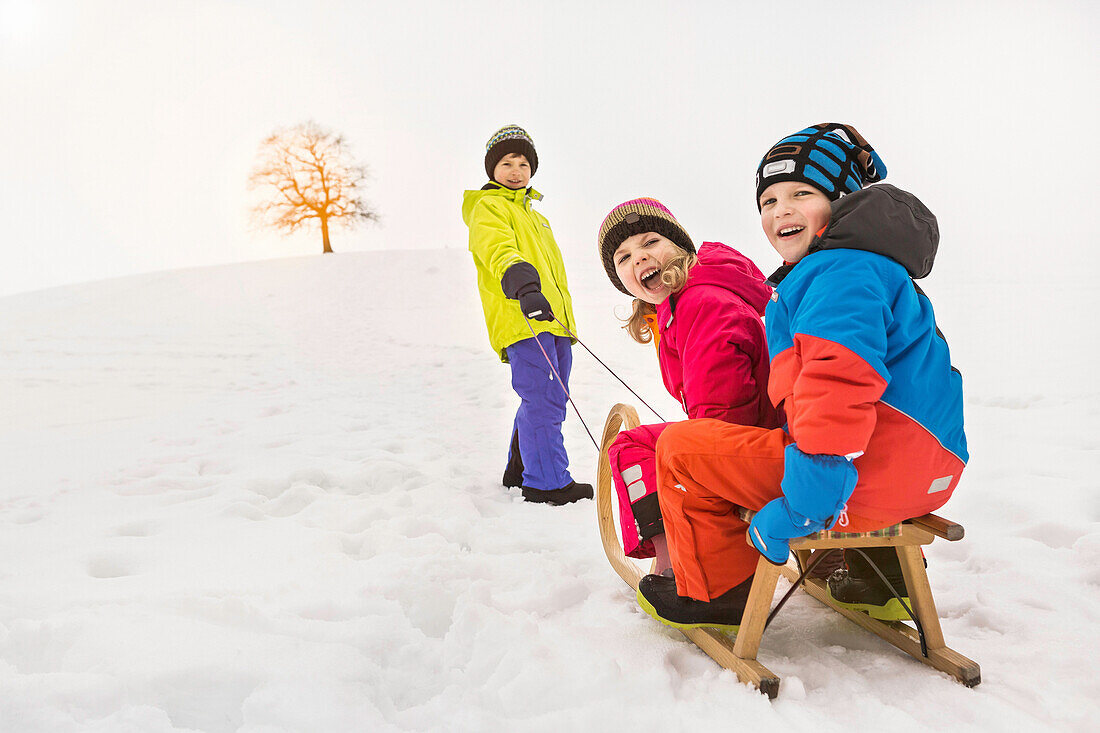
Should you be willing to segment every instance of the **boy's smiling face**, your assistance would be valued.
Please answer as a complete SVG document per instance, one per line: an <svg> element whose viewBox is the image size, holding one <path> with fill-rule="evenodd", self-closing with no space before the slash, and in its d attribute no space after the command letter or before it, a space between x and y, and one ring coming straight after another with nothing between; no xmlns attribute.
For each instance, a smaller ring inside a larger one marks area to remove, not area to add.
<svg viewBox="0 0 1100 733"><path fill-rule="evenodd" d="M786 262L796 263L805 256L816 234L827 225L831 214L831 202L821 190L810 184L797 181L783 181L769 186L760 194L761 218L762 227L770 243Z"/></svg>
<svg viewBox="0 0 1100 733"><path fill-rule="evenodd" d="M496 182L513 190L527 187L531 177L531 168L526 156L520 154L508 153L495 165L493 178Z"/></svg>
<svg viewBox="0 0 1100 733"><path fill-rule="evenodd" d="M636 298L654 305L664 302L670 295L669 288L661 282L660 275L661 269L668 260L682 250L670 240L656 233L649 232L634 235L626 239L616 250L613 257L616 273L628 292Z"/></svg>

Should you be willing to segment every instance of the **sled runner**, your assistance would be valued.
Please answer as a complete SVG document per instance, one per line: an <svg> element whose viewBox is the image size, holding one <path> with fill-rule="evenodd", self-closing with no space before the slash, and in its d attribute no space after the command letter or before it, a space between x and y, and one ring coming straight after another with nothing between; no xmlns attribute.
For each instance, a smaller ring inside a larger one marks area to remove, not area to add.
<svg viewBox="0 0 1100 733"><path fill-rule="evenodd" d="M802 585L810 595L920 661L954 677L970 688L980 683L980 669L978 664L946 646L919 546L929 544L937 537L952 541L962 539L964 527L932 514L874 532L856 534L824 531L790 542L792 554L802 569L823 553L836 548L894 547L898 553L913 612L923 633L901 621L880 621L864 613L839 606L830 600L825 579L806 577ZM719 664L735 673L742 682L750 683L770 698L778 696L780 679L756 659L780 574L795 584L802 573L790 565L776 566L761 557L756 570L739 631L733 638L714 628L679 629L683 634ZM616 500L608 449L620 431L640 425L636 410L628 405L616 404L608 415L601 441L596 501L600 534L605 553L613 568L628 585L636 590L643 573L633 561L625 556L618 535L612 508ZM742 508L741 519L749 521L754 513Z"/></svg>

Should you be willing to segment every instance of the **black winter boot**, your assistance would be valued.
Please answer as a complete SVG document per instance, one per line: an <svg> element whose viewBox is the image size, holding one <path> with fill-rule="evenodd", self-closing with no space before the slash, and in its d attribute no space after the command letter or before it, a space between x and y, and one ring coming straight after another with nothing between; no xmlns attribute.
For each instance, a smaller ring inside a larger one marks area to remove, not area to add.
<svg viewBox="0 0 1100 733"><path fill-rule="evenodd" d="M502 482L503 486L507 488L513 488L522 486L523 473L524 467L520 451L519 444L518 430L514 429L509 454L509 460L503 475Z"/></svg>
<svg viewBox="0 0 1100 733"><path fill-rule="evenodd" d="M850 609L864 611L874 618L881 620L906 620L911 618L902 605L862 555L852 550L845 550L844 555L848 568L836 570L827 580L829 597L840 605ZM893 588L906 604L910 604L901 569L900 561L893 547L862 549L883 574Z"/></svg>
<svg viewBox="0 0 1100 733"><path fill-rule="evenodd" d="M522 494L525 501L536 503L547 503L558 506L575 502L581 499L592 499L594 494L591 484L578 483L574 481L562 488L554 490L542 490L523 487Z"/></svg>
<svg viewBox="0 0 1100 733"><path fill-rule="evenodd" d="M752 577L708 602L678 595L674 579L658 575L646 575L639 582L637 597L642 608L649 615L667 625L679 628L713 627L736 633L739 629L752 581Z"/></svg>
<svg viewBox="0 0 1100 733"><path fill-rule="evenodd" d="M822 551L824 554L810 572L809 577L820 579L827 579L836 570L844 567L844 551L836 548Z"/></svg>

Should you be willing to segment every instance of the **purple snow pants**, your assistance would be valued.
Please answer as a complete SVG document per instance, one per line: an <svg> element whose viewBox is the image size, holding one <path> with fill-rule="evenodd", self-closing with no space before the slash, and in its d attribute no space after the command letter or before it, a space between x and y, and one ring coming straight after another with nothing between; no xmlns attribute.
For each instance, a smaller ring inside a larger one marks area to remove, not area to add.
<svg viewBox="0 0 1100 733"><path fill-rule="evenodd" d="M516 342L506 348L512 375L512 385L521 400L514 422L513 435L518 434L518 442L523 468L523 487L540 490L554 490L568 486L572 481L568 468L568 460L561 430L566 414L567 395L551 370L547 356L563 381L567 391L572 362L571 343L568 338L540 332L537 337Z"/></svg>

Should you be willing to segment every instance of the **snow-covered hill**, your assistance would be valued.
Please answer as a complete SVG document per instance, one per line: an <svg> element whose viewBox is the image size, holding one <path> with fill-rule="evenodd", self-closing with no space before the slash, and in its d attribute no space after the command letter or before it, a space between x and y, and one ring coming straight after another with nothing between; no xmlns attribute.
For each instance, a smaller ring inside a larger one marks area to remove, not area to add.
<svg viewBox="0 0 1100 733"><path fill-rule="evenodd" d="M592 502L558 508L528 505L498 484L515 403L506 369L490 353L464 250L331 255L161 273L0 298L0 731L694 730L1086 730L1100 718L1100 685L1095 674L1100 616L1100 408L1089 340L1012 283L944 280L928 286L966 379L972 464L945 514L967 526L967 539L928 548L930 573L949 643L982 665L983 683L971 691L903 655L800 593L766 634L760 659L783 678L782 696L770 703L673 632L648 619L602 557ZM582 339L669 419L678 412L659 384L654 355L619 332L612 312L626 300L609 286L594 258L569 264ZM575 351L574 399L595 433L612 403L636 401L578 347ZM572 413L566 435L577 479L594 480L595 449ZM1057 293L1060 308L1095 305L1096 289Z"/></svg>

